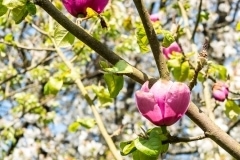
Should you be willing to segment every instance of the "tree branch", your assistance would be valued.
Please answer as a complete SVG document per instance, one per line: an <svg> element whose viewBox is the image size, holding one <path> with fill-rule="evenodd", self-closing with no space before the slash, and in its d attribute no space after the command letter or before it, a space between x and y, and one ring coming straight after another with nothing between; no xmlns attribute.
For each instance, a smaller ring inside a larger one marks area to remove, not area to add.
<svg viewBox="0 0 240 160"><path fill-rule="evenodd" d="M48 0L35 0L35 4L39 5L42 8L61 25L71 33L77 38L87 45L97 53L109 62L114 65L115 64L119 61L123 59L112 51L105 45L103 44L99 41L94 38L83 29L78 26L74 23L69 20L65 15L55 8L52 3ZM134 67L132 65L133 73L127 74L126 75L138 82L140 83L144 83L146 81L150 79L150 77L146 74L140 71Z"/></svg>
<svg viewBox="0 0 240 160"><path fill-rule="evenodd" d="M151 49L154 56L159 73L161 78L169 80L169 72L166 64L166 60L164 56L161 51L161 47L156 35L155 31L149 18L149 14L147 10L145 8L143 4L142 0L133 0L140 16L146 33L148 40L150 44Z"/></svg>

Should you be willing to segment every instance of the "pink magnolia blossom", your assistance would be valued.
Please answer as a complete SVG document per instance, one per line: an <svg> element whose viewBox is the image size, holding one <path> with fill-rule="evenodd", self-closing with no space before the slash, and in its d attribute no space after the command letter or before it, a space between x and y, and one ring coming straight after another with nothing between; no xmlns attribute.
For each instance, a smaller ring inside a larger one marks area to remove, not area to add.
<svg viewBox="0 0 240 160"><path fill-rule="evenodd" d="M153 22L159 21L159 13L154 13L156 14L151 14L150 16L150 20Z"/></svg>
<svg viewBox="0 0 240 160"><path fill-rule="evenodd" d="M173 42L170 46L166 48L164 47L162 47L162 51L166 58L169 59L171 54L173 54L173 52L177 52L181 53L182 51L180 47L177 42Z"/></svg>
<svg viewBox="0 0 240 160"><path fill-rule="evenodd" d="M212 90L213 88L213 95L214 99L218 100L219 101L224 101L228 96L229 91L228 87L225 83L221 82L218 82L214 84Z"/></svg>
<svg viewBox="0 0 240 160"><path fill-rule="evenodd" d="M84 14L82 15L86 16L86 10L88 7L92 9L98 13L101 13L103 11L109 0L62 0L63 3L68 12L75 17L77 17L81 14Z"/></svg>
<svg viewBox="0 0 240 160"><path fill-rule="evenodd" d="M149 83L148 81L143 84L142 88L138 91L136 91L135 96L136 101L139 112L146 118L154 124L158 126L168 126L173 124L179 120L185 113L187 110L190 100L190 91L187 85L183 83L177 82L167 81L163 80L159 80L150 88L148 87Z"/></svg>

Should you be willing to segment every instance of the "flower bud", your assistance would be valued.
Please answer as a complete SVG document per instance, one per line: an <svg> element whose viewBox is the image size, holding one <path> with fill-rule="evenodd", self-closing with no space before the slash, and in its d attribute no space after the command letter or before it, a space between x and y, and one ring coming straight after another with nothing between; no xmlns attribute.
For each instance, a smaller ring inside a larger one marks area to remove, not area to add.
<svg viewBox="0 0 240 160"><path fill-rule="evenodd" d="M215 100L221 101L223 102L228 96L229 91L228 87L225 83L221 82L218 82L214 84L212 89L213 91L213 93L212 93Z"/></svg>
<svg viewBox="0 0 240 160"><path fill-rule="evenodd" d="M173 42L170 46L166 48L164 47L162 47L162 51L166 58L169 59L170 57L171 54L172 56L173 52L176 52L181 53L182 51L180 47L177 42Z"/></svg>
<svg viewBox="0 0 240 160"><path fill-rule="evenodd" d="M151 14L150 16L150 20L153 22L159 21L159 13L154 13L156 14Z"/></svg>
<svg viewBox="0 0 240 160"><path fill-rule="evenodd" d="M101 13L104 9L108 2L108 0L62 0L63 3L68 12L75 17L77 17L81 14L85 16L87 15L86 10L88 7L92 9L98 13Z"/></svg>
<svg viewBox="0 0 240 160"><path fill-rule="evenodd" d="M135 96L137 106L140 113L146 118L154 124L158 126L168 126L173 124L179 120L185 113L187 110L190 100L190 91L187 85L183 83L177 82L167 81L163 80L159 80L150 88L148 87L149 83L148 81L143 84L142 88L138 91L136 91Z"/></svg>

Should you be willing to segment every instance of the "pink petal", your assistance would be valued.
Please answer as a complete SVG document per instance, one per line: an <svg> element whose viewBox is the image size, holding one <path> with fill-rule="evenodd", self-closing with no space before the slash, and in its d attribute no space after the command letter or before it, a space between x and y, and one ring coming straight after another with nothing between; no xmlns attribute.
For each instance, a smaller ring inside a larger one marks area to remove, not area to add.
<svg viewBox="0 0 240 160"><path fill-rule="evenodd" d="M167 94L165 107L164 120L166 125L171 125L178 121L185 113L187 110L190 100L190 91L187 85L183 83L175 82L174 82L169 91Z"/></svg>
<svg viewBox="0 0 240 160"><path fill-rule="evenodd" d="M164 47L162 47L162 51L163 53L166 57L168 59L171 57L169 56L173 54L173 52L177 52L181 53L182 51L180 47L177 42L173 42L170 46L166 48Z"/></svg>
<svg viewBox="0 0 240 160"><path fill-rule="evenodd" d="M138 109L141 114L150 121L154 124L158 125L162 125L160 124L163 117L162 118L161 114L162 116L161 111L159 107L155 101L153 94L149 92L136 91L135 96L137 104Z"/></svg>
<svg viewBox="0 0 240 160"><path fill-rule="evenodd" d="M154 22L159 21L159 14L157 13L153 14L150 15L150 20Z"/></svg>
<svg viewBox="0 0 240 160"><path fill-rule="evenodd" d="M76 17L77 17L81 14L85 15L86 17L86 11L87 7L89 7L93 9L95 11L99 13L101 13L103 11L109 0L62 0L63 3L68 12L72 15Z"/></svg>

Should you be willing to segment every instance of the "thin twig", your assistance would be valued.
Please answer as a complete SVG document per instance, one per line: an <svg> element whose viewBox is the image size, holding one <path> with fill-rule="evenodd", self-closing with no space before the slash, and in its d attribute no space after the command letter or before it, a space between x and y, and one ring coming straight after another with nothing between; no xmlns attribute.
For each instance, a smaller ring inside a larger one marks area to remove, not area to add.
<svg viewBox="0 0 240 160"><path fill-rule="evenodd" d="M94 116L99 129L107 144L110 150L115 158L115 159L120 160L122 159L110 135L108 134L106 129L101 118L101 117L98 112L93 102L89 96L89 95L82 82L79 75L79 77L76 80L75 78L75 82L77 86L81 92L83 96L92 110ZM76 71L72 63L68 60L67 59L62 52L58 47L56 43L52 37L51 40L53 43L56 49L57 53L62 60L71 71L72 72Z"/></svg>
<svg viewBox="0 0 240 160"><path fill-rule="evenodd" d="M40 65L47 61L56 57L57 56L50 56L43 58L41 61L33 66L28 67L27 69L13 75L6 78L2 81L0 82L0 86L1 85L13 79L14 78L15 78L21 74L25 74L27 72L32 70L36 68Z"/></svg>
<svg viewBox="0 0 240 160"><path fill-rule="evenodd" d="M42 51L55 51L55 49L53 48L43 48L29 47L25 46L15 42L13 43L11 43L0 40L0 44L1 43L5 44L9 46L13 46L19 48L27 50Z"/></svg>
<svg viewBox="0 0 240 160"><path fill-rule="evenodd" d="M140 16L146 33L151 49L154 56L159 73L161 78L169 80L169 72L167 67L166 60L164 56L161 51L161 47L156 35L155 31L149 18L149 14L144 5L142 1L143 0L133 0Z"/></svg>
<svg viewBox="0 0 240 160"><path fill-rule="evenodd" d="M207 135L199 135L201 136L189 137L184 137L170 136L169 135L168 140L167 140L162 143L171 143L171 144L183 142L188 142L200 140L208 137L205 136Z"/></svg>
<svg viewBox="0 0 240 160"><path fill-rule="evenodd" d="M193 42L195 35L199 22L200 22L201 14L202 0L200 0L199 8L198 9L197 20L195 24L194 31L193 29L192 37L191 38Z"/></svg>

